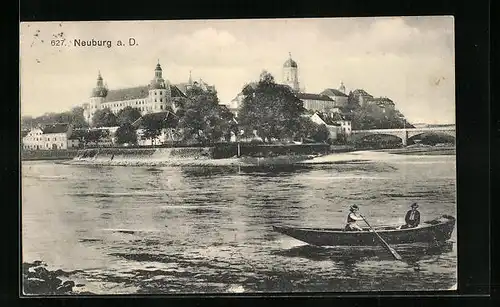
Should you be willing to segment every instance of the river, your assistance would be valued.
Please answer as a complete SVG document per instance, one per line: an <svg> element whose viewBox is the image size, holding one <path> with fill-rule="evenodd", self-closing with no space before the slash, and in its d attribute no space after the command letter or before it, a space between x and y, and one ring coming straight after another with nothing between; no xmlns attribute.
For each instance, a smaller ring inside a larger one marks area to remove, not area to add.
<svg viewBox="0 0 500 307"><path fill-rule="evenodd" d="M365 152L352 159L352 154L335 154L335 164L315 164L271 170L225 166L212 167L166 166L159 167L74 165L49 161L28 161L22 163L22 241L23 261L43 260L53 269L78 270L69 278L84 285L80 290L100 294L158 294L256 292L272 292L422 290L450 289L457 281L457 250L455 229L450 243L438 247L416 246L399 251L405 260L397 263L383 248L344 250L314 247L272 231L272 224L318 227L343 227L350 204L356 203L371 225L403 223L405 214L412 202L419 202L422 220L432 219L444 214L456 216L455 156L415 156Z"/></svg>

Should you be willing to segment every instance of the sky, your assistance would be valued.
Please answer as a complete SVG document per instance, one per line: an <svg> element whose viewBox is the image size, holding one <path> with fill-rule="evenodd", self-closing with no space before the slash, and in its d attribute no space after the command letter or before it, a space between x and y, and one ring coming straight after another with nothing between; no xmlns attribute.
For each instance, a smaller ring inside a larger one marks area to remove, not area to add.
<svg viewBox="0 0 500 307"><path fill-rule="evenodd" d="M190 70L195 80L200 78L216 87L221 103L227 103L238 94L246 83L257 80L262 70L267 70L280 82L283 77L283 65L290 53L298 65L299 81L307 93L319 93L326 88L338 88L342 80L348 91L361 88L376 97L389 97L411 123L455 123L454 21L452 16L418 17L407 17L284 19L208 20L81 22L40 22L20 23L20 63L21 115L37 116L47 112L62 112L88 101L99 71L110 89L115 89L148 84L154 76L154 69L159 59L163 69L163 77L173 83L187 82ZM112 41L112 48L74 46L75 39ZM64 46L57 46L57 40L65 39ZM135 46L128 46L129 38L134 38ZM124 41L125 46L116 46L118 40Z"/></svg>

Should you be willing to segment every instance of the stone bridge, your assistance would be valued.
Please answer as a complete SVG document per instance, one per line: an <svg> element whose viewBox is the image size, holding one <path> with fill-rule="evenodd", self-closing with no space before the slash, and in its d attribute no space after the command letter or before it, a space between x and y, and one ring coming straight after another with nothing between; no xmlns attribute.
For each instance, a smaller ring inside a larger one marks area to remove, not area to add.
<svg viewBox="0 0 500 307"><path fill-rule="evenodd" d="M402 140L403 145L407 145L408 139L412 137L420 134L432 132L437 133L443 133L452 136L456 138L456 131L455 124L451 126L435 127L417 128L395 129L382 129L360 130L352 130L351 135L351 140L355 141L363 138L369 135L373 135L377 134L384 135L392 135L398 137Z"/></svg>

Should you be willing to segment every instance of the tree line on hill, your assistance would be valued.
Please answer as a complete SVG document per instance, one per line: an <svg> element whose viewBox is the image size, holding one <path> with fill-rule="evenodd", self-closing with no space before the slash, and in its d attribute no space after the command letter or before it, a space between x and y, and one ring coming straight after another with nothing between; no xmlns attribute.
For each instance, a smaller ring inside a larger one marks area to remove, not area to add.
<svg viewBox="0 0 500 307"><path fill-rule="evenodd" d="M407 121L399 110L392 108L382 108L375 104L360 104L359 100L351 91L348 96L347 105L342 111L346 114L347 118L352 121L352 129L355 130L384 129L391 129L414 128L414 126Z"/></svg>

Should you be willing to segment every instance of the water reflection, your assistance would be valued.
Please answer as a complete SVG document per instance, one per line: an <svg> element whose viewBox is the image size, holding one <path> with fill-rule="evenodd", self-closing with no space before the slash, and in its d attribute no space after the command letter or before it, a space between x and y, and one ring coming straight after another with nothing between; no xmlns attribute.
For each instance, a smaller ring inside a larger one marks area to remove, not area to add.
<svg viewBox="0 0 500 307"><path fill-rule="evenodd" d="M274 165L276 166L269 165L271 166L242 166L239 168L240 172L247 175L251 177L255 176L256 177L287 177L292 176L296 174L306 172L312 169L312 166L302 165Z"/></svg>
<svg viewBox="0 0 500 307"><path fill-rule="evenodd" d="M296 257L303 258L315 261L329 261L346 263L351 264L369 259L372 260L390 260L394 258L382 247L324 247L308 245L303 245L285 250L278 251L274 251L273 254L288 257ZM451 252L453 248L453 243L449 242L445 242L437 245L418 244L393 246L402 257L404 262L410 265L416 265L418 261L431 258L443 254Z"/></svg>

